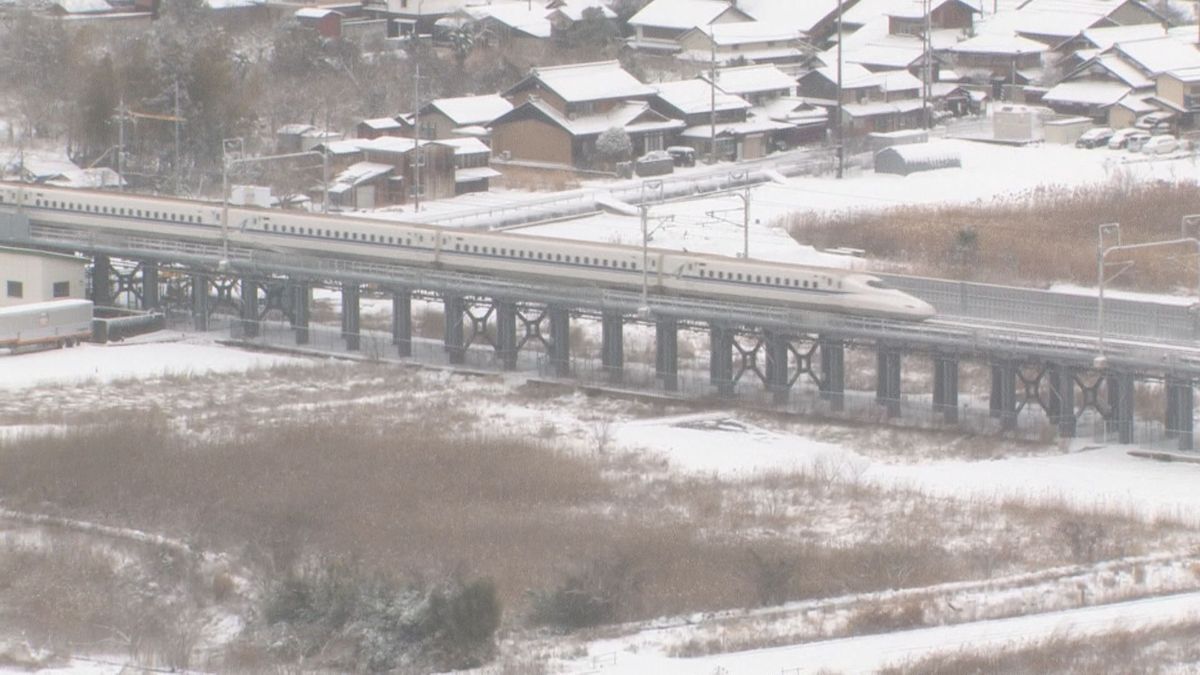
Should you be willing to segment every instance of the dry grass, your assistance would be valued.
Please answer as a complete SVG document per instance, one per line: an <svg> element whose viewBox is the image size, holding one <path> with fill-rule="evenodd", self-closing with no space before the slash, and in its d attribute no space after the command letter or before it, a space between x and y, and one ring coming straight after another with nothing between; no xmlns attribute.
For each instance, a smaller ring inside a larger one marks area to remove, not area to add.
<svg viewBox="0 0 1200 675"><path fill-rule="evenodd" d="M1133 184L1116 177L1109 185L1068 189L1056 187L1044 188L982 204L907 206L870 212L842 213L804 213L790 216L784 224L796 240L821 247L850 246L865 249L870 257L911 265L916 273L971 280L1025 284L1043 284L1060 280L1092 285L1096 279L1097 224L1109 222L1121 223L1123 244L1178 238L1181 216L1195 212L1200 198L1200 186L1192 184ZM1178 258L1195 252L1184 247L1177 251L1168 248L1152 249L1133 259L1138 263L1114 284L1147 290L1167 290L1196 284L1194 265Z"/></svg>
<svg viewBox="0 0 1200 675"><path fill-rule="evenodd" d="M1012 674L1037 673L1047 675L1096 675L1119 672L1156 673L1193 672L1191 668L1179 668L1183 664L1195 665L1200 658L1200 647L1194 639L1200 624L1192 621L1169 626L1112 632L1101 636L1075 637L1068 634L1056 634L1029 645L1008 650L969 649L954 654L933 656L916 662L886 668L880 671L882 675L945 675L967 673Z"/></svg>

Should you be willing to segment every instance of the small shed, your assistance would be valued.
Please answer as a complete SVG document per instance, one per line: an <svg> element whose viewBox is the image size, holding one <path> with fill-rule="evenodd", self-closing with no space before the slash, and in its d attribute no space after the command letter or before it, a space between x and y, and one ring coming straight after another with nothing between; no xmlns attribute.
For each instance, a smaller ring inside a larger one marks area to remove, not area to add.
<svg viewBox="0 0 1200 675"><path fill-rule="evenodd" d="M918 144L887 147L875 154L874 166L876 173L907 175L918 172L947 168L961 167L961 159L957 152L940 145Z"/></svg>
<svg viewBox="0 0 1200 675"><path fill-rule="evenodd" d="M64 298L83 299L85 294L86 259L70 255L16 248L0 247L0 281L3 285L0 289L0 308Z"/></svg>
<svg viewBox="0 0 1200 675"><path fill-rule="evenodd" d="M1044 136L1047 143L1054 143L1072 145L1084 133L1092 127L1094 123L1090 117L1069 117L1043 123Z"/></svg>
<svg viewBox="0 0 1200 675"><path fill-rule="evenodd" d="M1030 107L1021 105L1002 105L993 111L993 119L994 139L1001 141L1009 141L1025 143L1035 140L1038 118L1037 111Z"/></svg>

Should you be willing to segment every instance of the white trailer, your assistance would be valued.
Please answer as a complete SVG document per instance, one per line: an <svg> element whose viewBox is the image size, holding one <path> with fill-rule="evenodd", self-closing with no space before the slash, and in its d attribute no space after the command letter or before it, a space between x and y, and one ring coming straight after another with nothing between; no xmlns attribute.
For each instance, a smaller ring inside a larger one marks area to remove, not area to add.
<svg viewBox="0 0 1200 675"><path fill-rule="evenodd" d="M27 348L72 346L91 337L92 333L93 303L89 300L62 299L0 308L0 349L20 350Z"/></svg>

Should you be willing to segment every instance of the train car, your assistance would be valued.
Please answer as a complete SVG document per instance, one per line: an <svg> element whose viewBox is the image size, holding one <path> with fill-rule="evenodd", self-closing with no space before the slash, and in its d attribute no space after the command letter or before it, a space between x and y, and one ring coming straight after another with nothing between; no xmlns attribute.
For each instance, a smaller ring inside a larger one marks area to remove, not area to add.
<svg viewBox="0 0 1200 675"><path fill-rule="evenodd" d="M925 320L935 315L931 305L885 285L879 278L861 272L665 250L613 244L583 242L497 232L481 232L351 217L230 206L226 228L222 206L182 200L34 186L4 184L0 186L0 206L18 204L46 221L68 226L87 227L102 223L105 228L145 234L172 234L218 244L226 235L233 244L270 250L392 260L406 264L622 289L640 289L644 283L656 293L758 303L765 302L812 310L905 320Z"/></svg>
<svg viewBox="0 0 1200 675"><path fill-rule="evenodd" d="M91 338L92 332L93 304L90 300L70 299L62 299L0 308L0 349L8 349L13 351L72 346Z"/></svg>

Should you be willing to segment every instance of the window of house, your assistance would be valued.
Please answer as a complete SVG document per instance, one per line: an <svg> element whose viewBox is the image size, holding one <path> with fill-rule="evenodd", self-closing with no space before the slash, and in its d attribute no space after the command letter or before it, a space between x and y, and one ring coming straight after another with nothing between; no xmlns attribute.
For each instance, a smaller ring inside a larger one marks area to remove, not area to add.
<svg viewBox="0 0 1200 675"><path fill-rule="evenodd" d="M60 282L54 282L52 286L52 294L54 298L69 297L70 293L70 281L62 281Z"/></svg>
<svg viewBox="0 0 1200 675"><path fill-rule="evenodd" d="M14 298L23 298L23 283L19 281L7 281L7 297Z"/></svg>

